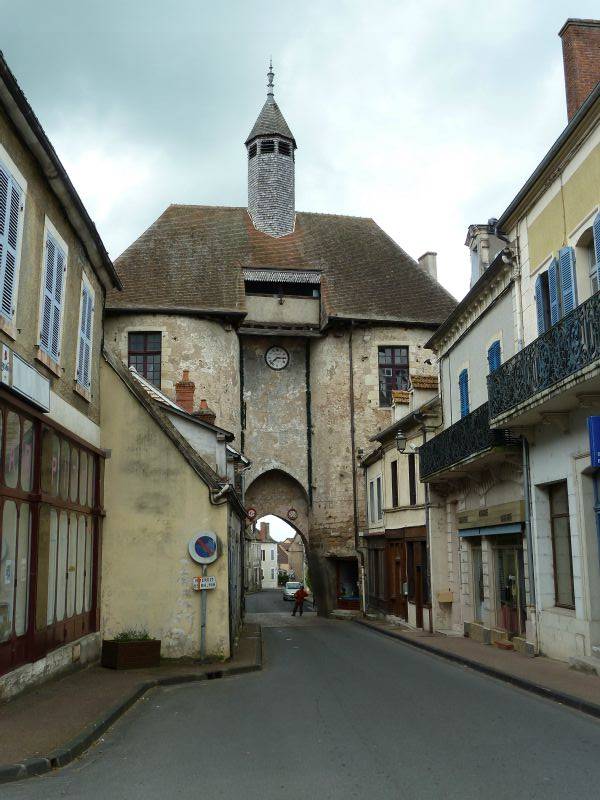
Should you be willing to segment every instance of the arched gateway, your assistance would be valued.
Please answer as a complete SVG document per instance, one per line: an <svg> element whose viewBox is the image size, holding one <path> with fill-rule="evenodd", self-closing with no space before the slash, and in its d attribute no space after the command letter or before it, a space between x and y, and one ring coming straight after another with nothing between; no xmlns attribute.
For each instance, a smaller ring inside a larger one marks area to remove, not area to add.
<svg viewBox="0 0 600 800"><path fill-rule="evenodd" d="M361 565L360 536L366 511L364 479L357 469L358 456L373 447L368 438L393 422L392 391L399 402L409 401L405 391L412 375L436 375L424 344L455 303L425 266L413 260L369 218L295 212L296 140L273 96L273 74L270 70L267 99L245 143L248 173L248 208L171 205L115 262L125 288L107 294L105 343L176 400L175 387L184 369L216 416L216 425L235 433L234 445L252 462L246 474L246 507L255 506L259 516L270 512L292 523L305 539L313 583L321 612L355 600Z"/></svg>

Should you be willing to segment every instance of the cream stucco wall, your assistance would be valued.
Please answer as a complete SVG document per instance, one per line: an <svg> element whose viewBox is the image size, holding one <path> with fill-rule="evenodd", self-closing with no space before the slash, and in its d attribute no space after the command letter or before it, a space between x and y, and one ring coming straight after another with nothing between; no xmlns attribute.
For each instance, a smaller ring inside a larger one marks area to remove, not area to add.
<svg viewBox="0 0 600 800"><path fill-rule="evenodd" d="M187 548L191 535L204 530L215 531L222 542L222 555L206 572L217 577L217 589L207 592L207 654L225 658L230 655L229 636L227 535L227 505L212 506L206 486L157 424L128 390L110 366L102 362L102 389L112 401L102 414L102 444L112 452L106 463L104 488L106 515L103 526L101 598L103 635L108 638L127 628L138 627L147 628L151 635L162 640L162 657L199 656L200 594L192 591L192 578L201 574L201 567L190 559Z"/></svg>

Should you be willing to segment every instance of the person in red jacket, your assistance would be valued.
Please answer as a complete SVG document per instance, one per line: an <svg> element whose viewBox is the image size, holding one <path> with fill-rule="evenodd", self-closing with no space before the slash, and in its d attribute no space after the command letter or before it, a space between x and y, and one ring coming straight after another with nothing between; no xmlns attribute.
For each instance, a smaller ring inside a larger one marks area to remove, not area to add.
<svg viewBox="0 0 600 800"><path fill-rule="evenodd" d="M295 601L294 608L292 612L292 616L295 616L298 610L301 617L303 614L303 605L304 601L308 596L308 592L303 588L305 587L301 585L294 595Z"/></svg>

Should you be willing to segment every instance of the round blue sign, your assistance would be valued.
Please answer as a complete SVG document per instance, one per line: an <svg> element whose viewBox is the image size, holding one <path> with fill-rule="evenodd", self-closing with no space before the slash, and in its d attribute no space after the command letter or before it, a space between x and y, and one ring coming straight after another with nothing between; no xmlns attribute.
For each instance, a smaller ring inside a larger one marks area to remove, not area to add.
<svg viewBox="0 0 600 800"><path fill-rule="evenodd" d="M202 535L197 538L194 545L194 549L198 556L204 559L209 558L215 554L217 547L216 541L212 536Z"/></svg>

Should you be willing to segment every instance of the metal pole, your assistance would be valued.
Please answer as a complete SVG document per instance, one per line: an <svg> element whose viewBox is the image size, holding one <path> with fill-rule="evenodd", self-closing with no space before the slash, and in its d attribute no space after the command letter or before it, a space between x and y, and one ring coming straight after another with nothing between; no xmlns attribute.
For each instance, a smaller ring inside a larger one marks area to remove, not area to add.
<svg viewBox="0 0 600 800"><path fill-rule="evenodd" d="M201 591L201 625L200 648L200 660L204 662L206 655L206 613L207 599L206 594L207 590L203 588ZM206 578L206 565L202 565L202 578Z"/></svg>

